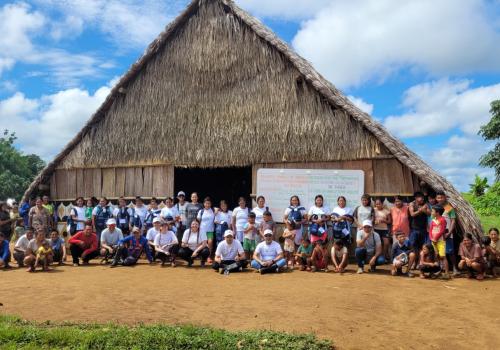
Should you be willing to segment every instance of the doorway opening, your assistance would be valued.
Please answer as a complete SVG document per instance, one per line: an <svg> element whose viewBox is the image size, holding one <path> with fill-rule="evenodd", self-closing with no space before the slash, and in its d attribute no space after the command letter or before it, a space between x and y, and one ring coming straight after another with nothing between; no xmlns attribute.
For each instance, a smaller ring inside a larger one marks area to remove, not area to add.
<svg viewBox="0 0 500 350"><path fill-rule="evenodd" d="M220 200L225 199L228 203L229 209L233 209L238 205L237 201L239 196L244 196L249 202L252 189L252 167L228 167L226 168L175 168L174 173L174 185L175 195L181 190L186 193L186 200L190 202L190 196L193 191L198 193L200 203L207 196L211 197L213 206L219 206Z"/></svg>

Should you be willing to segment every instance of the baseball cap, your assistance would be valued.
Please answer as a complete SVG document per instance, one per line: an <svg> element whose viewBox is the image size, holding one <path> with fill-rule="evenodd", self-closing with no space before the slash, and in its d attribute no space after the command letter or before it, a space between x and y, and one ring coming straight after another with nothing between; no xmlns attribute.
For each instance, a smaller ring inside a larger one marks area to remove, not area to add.
<svg viewBox="0 0 500 350"><path fill-rule="evenodd" d="M370 220L364 220L362 224L363 224L363 227L366 226L372 227L373 225L372 226L372 221Z"/></svg>
<svg viewBox="0 0 500 350"><path fill-rule="evenodd" d="M273 234L272 230L268 229L264 230L264 236L269 235L273 235Z"/></svg>
<svg viewBox="0 0 500 350"><path fill-rule="evenodd" d="M156 217L155 217L152 222L154 223L159 222L161 222L160 218Z"/></svg>
<svg viewBox="0 0 500 350"><path fill-rule="evenodd" d="M232 230L226 230L224 233L224 237L231 236L235 237L234 236L234 234Z"/></svg>
<svg viewBox="0 0 500 350"><path fill-rule="evenodd" d="M115 219L111 218L107 220L106 225L116 225L116 223Z"/></svg>
<svg viewBox="0 0 500 350"><path fill-rule="evenodd" d="M173 222L174 220L174 218L173 217L169 215L170 216L166 216L165 219L166 222Z"/></svg>
<svg viewBox="0 0 500 350"><path fill-rule="evenodd" d="M184 191L179 191L177 195L177 197L182 196L186 197L184 196L186 196Z"/></svg>

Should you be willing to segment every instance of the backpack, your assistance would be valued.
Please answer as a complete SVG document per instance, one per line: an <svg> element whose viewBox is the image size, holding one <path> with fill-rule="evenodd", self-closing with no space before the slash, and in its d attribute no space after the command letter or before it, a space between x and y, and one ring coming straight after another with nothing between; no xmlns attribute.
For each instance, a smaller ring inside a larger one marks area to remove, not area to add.
<svg viewBox="0 0 500 350"><path fill-rule="evenodd" d="M306 209L303 207L297 207L295 208L291 206L289 206L290 211L288 215L288 221L293 229L295 229L301 226L301 223L303 219L303 216L301 211Z"/></svg>

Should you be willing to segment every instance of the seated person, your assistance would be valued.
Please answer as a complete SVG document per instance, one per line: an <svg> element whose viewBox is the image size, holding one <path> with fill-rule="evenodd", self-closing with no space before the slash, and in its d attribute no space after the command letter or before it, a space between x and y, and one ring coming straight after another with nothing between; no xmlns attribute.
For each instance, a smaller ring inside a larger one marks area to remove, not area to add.
<svg viewBox="0 0 500 350"><path fill-rule="evenodd" d="M57 264L62 265L66 259L66 248L64 239L61 238L58 231L56 230L52 230L51 234L50 243L53 255L53 261L59 263Z"/></svg>
<svg viewBox="0 0 500 350"><path fill-rule="evenodd" d="M136 264L140 257L143 252L145 252L148 260L151 265L153 260L147 239L141 234L141 229L136 226L132 229L132 234L122 239L118 243L118 248L112 263L110 267L113 268L120 264L124 266L131 266Z"/></svg>
<svg viewBox="0 0 500 350"><path fill-rule="evenodd" d="M0 268L10 268L9 262L10 262L11 257L9 245L9 241L5 239L5 234L2 232L0 232Z"/></svg>
<svg viewBox="0 0 500 350"><path fill-rule="evenodd" d="M279 272L286 265L286 261L283 257L283 252L281 247L278 242L273 241L273 232L269 229L264 231L264 241L258 244L254 252L253 257L251 264L252 267L262 274L274 272Z"/></svg>
<svg viewBox="0 0 500 350"><path fill-rule="evenodd" d="M185 230L182 238L181 247L178 252L178 256L187 261L189 267L193 265L193 260L198 257L202 258L201 259L201 266L204 267L207 260L210 254L208 246L208 242L206 234L200 231L200 224L196 219L191 222L190 228Z"/></svg>
<svg viewBox="0 0 500 350"><path fill-rule="evenodd" d="M48 266L49 266L50 261L52 261L53 253L52 249L50 245L49 241L45 240L42 244L38 249L36 252L36 256L35 267L41 264L43 272L44 271L48 271L50 270Z"/></svg>
<svg viewBox="0 0 500 350"><path fill-rule="evenodd" d="M441 271L440 262L436 252L432 243L428 242L422 246L422 249L420 253L419 266L420 274L420 278L435 277L439 276Z"/></svg>
<svg viewBox="0 0 500 350"><path fill-rule="evenodd" d="M392 249L392 253L393 261L391 273L394 276L398 275L403 273L403 267L407 265L407 274L410 278L414 276L410 269L413 264L415 260L415 254L409 240L406 237L405 232L399 231L395 233L396 240L394 243Z"/></svg>
<svg viewBox="0 0 500 350"><path fill-rule="evenodd" d="M84 231L79 231L69 239L70 251L72 256L73 264L75 267L80 265L79 260L81 258L83 262L83 265L88 265L90 260L95 258L99 256L97 236L93 231L92 224L88 223L84 226Z"/></svg>
<svg viewBox="0 0 500 350"><path fill-rule="evenodd" d="M217 247L215 254L215 259L212 265L212 268L220 273L228 274L231 272L236 272L241 271L246 268L248 263L245 258L245 252L241 244L238 240L234 239L234 234L232 230L226 230L224 234L224 241L221 241Z"/></svg>
<svg viewBox="0 0 500 350"><path fill-rule="evenodd" d="M41 246L46 242L50 245L50 241L45 238L45 228L39 228L36 233L35 238L31 239L25 252L24 265L28 266L27 272L34 272L36 265L36 253ZM52 255L47 257L49 265L52 261Z"/></svg>
<svg viewBox="0 0 500 350"><path fill-rule="evenodd" d="M32 238L33 240L33 229L29 228L25 230L25 234L19 237L15 244L14 248L14 252L13 255L19 267L24 267L24 260L29 243Z"/></svg>
<svg viewBox="0 0 500 350"><path fill-rule="evenodd" d="M372 220L365 220L362 222L363 228L357 232L357 247L355 250L355 255L358 265L358 269L357 273L360 274L364 272L364 266L367 262L370 267L370 272L375 272L377 265L385 264L385 259L382 255L382 245L380 237L377 233L373 231Z"/></svg>
<svg viewBox="0 0 500 350"><path fill-rule="evenodd" d="M149 247L152 253L151 253L153 257L153 262L156 258L155 247L154 241L156 236L160 233L161 227L161 220L159 216L158 217L154 217L152 220L152 225L153 226L148 229L147 228L146 238L148 242Z"/></svg>
<svg viewBox="0 0 500 350"><path fill-rule="evenodd" d="M481 280L484 278L485 266L483 255L481 248L478 244L473 242L473 236L469 233L465 233L462 243L460 244L459 251L460 260L458 265L459 269L467 271L469 278L474 278L474 276L477 280Z"/></svg>
<svg viewBox="0 0 500 350"><path fill-rule="evenodd" d="M176 258L179 248L178 240L176 235L173 230L174 224L175 223L174 218L170 216L166 216L165 219L167 221L162 221L159 233L155 236L154 241L155 252L156 256L161 262L161 266L164 266L169 258L172 267L176 267Z"/></svg>
<svg viewBox="0 0 500 350"><path fill-rule="evenodd" d="M303 239L301 245L298 247L297 252L295 255L295 259L298 264L300 264L300 269L301 271L308 270L306 271L311 271L311 258L313 250L313 246L310 241L309 239Z"/></svg>
<svg viewBox="0 0 500 350"><path fill-rule="evenodd" d="M488 236L490 239L489 260L489 266L491 267L493 276L496 276L496 272L495 268L500 267L500 245L499 232L497 228L491 228L489 231Z"/></svg>
<svg viewBox="0 0 500 350"><path fill-rule="evenodd" d="M116 227L116 220L112 218L107 220L107 228L102 231L100 241L101 245L100 254L103 258L102 263L107 263L109 259L113 259L116 253L118 246L119 241L124 238L121 229Z"/></svg>
<svg viewBox="0 0 500 350"><path fill-rule="evenodd" d="M331 249L331 257L334 267L334 272L342 273L346 271L345 270L348 264L348 250L344 243L345 241L342 239L336 239Z"/></svg>
<svg viewBox="0 0 500 350"><path fill-rule="evenodd" d="M327 272L328 270L328 253L327 249L326 242L320 239L314 243L314 247L311 258L312 272L315 272L321 270Z"/></svg>

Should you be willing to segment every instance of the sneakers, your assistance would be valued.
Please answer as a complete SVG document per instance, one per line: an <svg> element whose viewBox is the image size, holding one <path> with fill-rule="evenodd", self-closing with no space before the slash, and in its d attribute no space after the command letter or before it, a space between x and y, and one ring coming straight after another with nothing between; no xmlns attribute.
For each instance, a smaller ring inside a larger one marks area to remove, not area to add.
<svg viewBox="0 0 500 350"><path fill-rule="evenodd" d="M361 274L365 272L364 271L363 268L359 267L358 266L357 273L357 274Z"/></svg>

